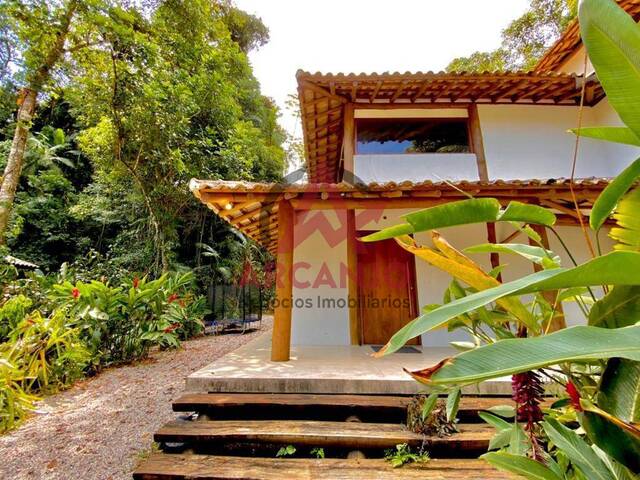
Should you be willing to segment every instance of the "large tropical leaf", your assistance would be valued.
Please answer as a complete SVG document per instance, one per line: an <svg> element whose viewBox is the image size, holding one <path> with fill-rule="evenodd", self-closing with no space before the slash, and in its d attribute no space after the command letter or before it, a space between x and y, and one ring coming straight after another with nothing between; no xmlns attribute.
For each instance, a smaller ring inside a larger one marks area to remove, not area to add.
<svg viewBox="0 0 640 480"><path fill-rule="evenodd" d="M614 248L618 250L623 250L640 251L640 188L636 188L624 196L620 201L615 209L614 218L618 226L611 229L610 236L618 242Z"/></svg>
<svg viewBox="0 0 640 480"><path fill-rule="evenodd" d="M607 95L608 100L627 127L628 127L640 138L640 28L630 16L612 0L583 0L580 5L579 16L581 35L597 75Z"/></svg>
<svg viewBox="0 0 640 480"><path fill-rule="evenodd" d="M591 440L609 455L637 473L640 472L640 362L626 359L612 358L608 363L601 380L597 398L597 408L585 408L582 424Z"/></svg>
<svg viewBox="0 0 640 480"><path fill-rule="evenodd" d="M571 129L570 131L577 135L611 142L631 145L640 146L640 140L632 130L627 127L586 127Z"/></svg>
<svg viewBox="0 0 640 480"><path fill-rule="evenodd" d="M398 225L382 230L361 238L362 241L370 242L393 238L402 235L447 227L488 222L511 221L539 224L550 226L554 224L556 220L555 215L547 209L534 205L530 205L517 202L510 202L504 210L500 210L500 203L494 198L475 198L445 204L410 213L403 217L408 223Z"/></svg>
<svg viewBox="0 0 640 480"><path fill-rule="evenodd" d="M430 385L464 385L538 369L566 362L581 362L618 357L640 361L640 325L617 329L605 329L587 326L574 326L540 337L506 339L468 351L442 361L433 367L409 373L419 382Z"/></svg>
<svg viewBox="0 0 640 480"><path fill-rule="evenodd" d="M606 416L592 411L585 411L582 415L581 424L591 441L610 456L635 473L640 473L640 440L626 429L622 428L616 423Z"/></svg>
<svg viewBox="0 0 640 480"><path fill-rule="evenodd" d="M596 200L593 205L590 217L590 225L593 230L598 230L614 211L617 205L620 200L634 183L640 175L640 158L637 159L620 173L601 193Z"/></svg>
<svg viewBox="0 0 640 480"><path fill-rule="evenodd" d="M589 480L615 480L615 477L596 453L581 437L571 430L561 424L555 419L547 418L543 423L543 427L549 438L571 461Z"/></svg>
<svg viewBox="0 0 640 480"><path fill-rule="evenodd" d="M520 455L516 455L504 452L491 452L485 454L480 457L496 468L513 473L530 480L563 480L557 475L550 469L539 462Z"/></svg>
<svg viewBox="0 0 640 480"><path fill-rule="evenodd" d="M410 236L404 236L396 238L397 243L404 249L425 261L478 290L484 290L499 286L500 282L496 279L482 270L480 266L453 247L436 231L432 231L431 235L433 243L436 249L418 246ZM528 309L516 298L503 298L497 300L498 305L511 314L517 319L530 328L535 330L537 326L533 317Z"/></svg>
<svg viewBox="0 0 640 480"><path fill-rule="evenodd" d="M626 422L633 423L640 423L640 362L620 359L614 359L609 361L602 378L597 398L597 404L602 409Z"/></svg>
<svg viewBox="0 0 640 480"><path fill-rule="evenodd" d="M519 255L534 263L547 266L560 266L560 257L551 251L537 246L516 243L512 244L501 243L497 244L488 243L469 247L464 250L467 253L490 253L494 252L498 253L515 254Z"/></svg>
<svg viewBox="0 0 640 480"><path fill-rule="evenodd" d="M444 305L428 312L411 321L396 333L390 340L375 356L381 356L395 352L411 339L436 328L444 326L451 319L484 306L505 296L549 290L557 290L566 288L603 285L640 285L640 253L617 251L598 257L571 269L561 268L540 271L508 283L472 294Z"/></svg>
<svg viewBox="0 0 640 480"><path fill-rule="evenodd" d="M589 325L610 328L617 328L632 325L640 321L640 286L627 286L621 285L613 287L606 296L594 303L589 313Z"/></svg>

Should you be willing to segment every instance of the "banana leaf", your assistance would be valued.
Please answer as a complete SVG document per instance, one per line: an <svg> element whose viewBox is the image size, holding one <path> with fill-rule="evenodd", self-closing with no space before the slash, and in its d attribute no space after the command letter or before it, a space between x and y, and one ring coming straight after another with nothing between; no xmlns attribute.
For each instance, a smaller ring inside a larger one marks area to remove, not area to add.
<svg viewBox="0 0 640 480"><path fill-rule="evenodd" d="M429 385L466 385L537 369L566 362L587 362L601 359L622 358L640 361L640 325L616 329L605 329L588 326L574 326L540 337L506 339L443 360L434 366L423 370L408 372L418 382Z"/></svg>
<svg viewBox="0 0 640 480"><path fill-rule="evenodd" d="M632 325L640 321L640 286L631 286L619 285L611 289L608 294L594 303L589 313L589 325L610 328L618 328Z"/></svg>
<svg viewBox="0 0 640 480"><path fill-rule="evenodd" d="M397 332L381 350L373 356L379 357L395 352L413 338L445 325L452 319L509 295L530 293L548 290L556 290L575 287L605 285L640 285L640 252L616 251L594 259L571 269L561 268L540 271L505 284L475 293L453 301L429 312L423 314L410 322Z"/></svg>
<svg viewBox="0 0 640 480"><path fill-rule="evenodd" d="M613 358L608 363L601 380L597 397L597 407L590 405L583 405L585 411L581 422L590 439L609 455L636 473L640 473L640 362L625 359Z"/></svg>
<svg viewBox="0 0 640 480"><path fill-rule="evenodd" d="M397 243L403 248L417 257L446 272L455 278L461 280L477 290L485 290L499 286L500 282L483 271L480 266L453 247L434 230L431 234L433 243L437 250L426 247L418 246L410 236L404 236L396 238ZM538 327L532 314L518 298L502 298L495 301L497 304L529 328L535 331Z"/></svg>
<svg viewBox="0 0 640 480"><path fill-rule="evenodd" d="M500 203L495 198L474 198L444 204L407 214L403 217L407 223L387 228L361 238L362 241L369 242L393 238L403 235L453 226L502 221L531 223L552 226L556 220L555 215L547 209L534 205L530 205L514 201L509 203L504 211L500 209Z"/></svg>
<svg viewBox="0 0 640 480"><path fill-rule="evenodd" d="M590 220L590 225L593 230L599 230L615 209L620 200L634 183L640 175L640 157L622 171L601 193L595 201L591 211Z"/></svg>
<svg viewBox="0 0 640 480"><path fill-rule="evenodd" d="M640 146L640 140L633 131L626 127L619 127L607 126L605 127L585 127L573 129L570 129L571 132L579 136L617 143L638 146Z"/></svg>
<svg viewBox="0 0 640 480"><path fill-rule="evenodd" d="M550 469L541 463L523 456L502 452L491 452L480 456L495 468L519 475L524 478L531 480L563 480L557 475Z"/></svg>
<svg viewBox="0 0 640 480"><path fill-rule="evenodd" d="M559 448L563 451L575 466L590 480L616 480L614 475L591 447L578 435L574 431L569 429L561 424L556 420L548 417L543 423L543 427L550 440Z"/></svg>
<svg viewBox="0 0 640 480"><path fill-rule="evenodd" d="M598 78L606 93L608 101L618 114L624 123L636 136L640 137L640 28L630 16L612 0L583 0L580 5L579 16L581 35Z"/></svg>
<svg viewBox="0 0 640 480"><path fill-rule="evenodd" d="M540 247L523 244L510 244L504 243L498 244L488 243L473 246L465 249L465 253L507 253L519 255L532 262L541 265L560 266L560 257L553 252Z"/></svg>
<svg viewBox="0 0 640 480"><path fill-rule="evenodd" d="M617 250L621 250L640 251L640 217L637 212L640 212L640 188L636 188L628 193L621 199L617 205L613 216L617 223L617 227L612 228L610 232L609 236L618 242L614 247Z"/></svg>

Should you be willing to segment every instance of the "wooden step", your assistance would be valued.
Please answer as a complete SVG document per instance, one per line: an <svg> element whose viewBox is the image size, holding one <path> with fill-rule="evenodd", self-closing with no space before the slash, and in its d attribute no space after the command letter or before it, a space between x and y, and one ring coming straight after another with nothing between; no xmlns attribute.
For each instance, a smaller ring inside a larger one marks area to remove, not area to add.
<svg viewBox="0 0 640 480"><path fill-rule="evenodd" d="M276 420L256 421L189 421L177 420L164 425L154 436L156 442L183 442L191 444L213 443L220 445L227 443L248 443L343 448L352 450L361 449L387 449L405 443L418 448L423 442L427 449L445 449L460 456L462 451L475 452L486 451L490 438L496 433L493 428L485 424L459 424L459 432L447 437L427 437L411 432L402 424L375 423L308 421Z"/></svg>
<svg viewBox="0 0 640 480"><path fill-rule="evenodd" d="M356 415L364 421L370 420L401 421L406 418L406 410L411 398L406 396L361 395L298 394L206 393L185 394L173 403L173 410L177 412L194 412L206 413L213 418L222 419L304 419L327 419L342 420L351 415ZM459 417L462 422L477 421L477 412L497 405L514 404L510 398L500 397L465 397L461 399Z"/></svg>
<svg viewBox="0 0 640 480"><path fill-rule="evenodd" d="M181 454L153 454L134 470L133 478L137 480L177 480L181 479L220 480L228 479L243 480L348 480L360 479L395 480L400 478L410 480L448 479L493 480L514 478L506 474L495 470L484 461L472 459L435 459L423 464L411 464L395 469L382 459L300 459L258 458Z"/></svg>

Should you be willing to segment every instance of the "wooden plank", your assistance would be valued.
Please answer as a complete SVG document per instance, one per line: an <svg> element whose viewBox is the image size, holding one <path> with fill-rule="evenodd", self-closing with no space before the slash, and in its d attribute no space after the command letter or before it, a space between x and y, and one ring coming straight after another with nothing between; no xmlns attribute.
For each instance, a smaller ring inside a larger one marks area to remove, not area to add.
<svg viewBox="0 0 640 480"><path fill-rule="evenodd" d="M493 480L515 478L507 474L496 470L483 461L475 459L435 459L423 464L410 464L395 470L383 459L346 459L262 458L203 455L154 453L134 470L133 478L137 480L179 480L183 479L218 480L226 479L261 480L349 480L362 479L395 480L399 478L410 480L447 479Z"/></svg>
<svg viewBox="0 0 640 480"><path fill-rule="evenodd" d="M278 247L276 269L276 295L277 303L274 309L274 321L272 337L271 361L288 361L290 357L290 349L292 306L293 266L294 234L295 213L290 202L281 200L278 205L278 226L277 237Z"/></svg>
<svg viewBox="0 0 640 480"><path fill-rule="evenodd" d="M490 439L495 433L495 429L487 424L458 424L459 432L447 437L425 436L409 431L405 425L380 423L282 420L269 420L255 421L245 420L201 421L190 421L176 420L165 425L153 435L156 442L260 443L304 445L314 447L326 447L350 449L388 449L404 443L414 447L419 447L424 444L427 448L454 449L461 455L463 451L479 452L487 449Z"/></svg>
<svg viewBox="0 0 640 480"><path fill-rule="evenodd" d="M218 407L247 405L258 407L271 404L280 404L290 406L321 406L325 405L346 406L361 406L373 408L406 408L413 397L410 396L372 395L342 394L310 394L240 393L188 393L173 402L174 410L179 412L194 411L204 406L214 406ZM475 412L499 405L512 404L511 399L506 397L477 397L463 396L460 403L460 410L471 410Z"/></svg>
<svg viewBox="0 0 640 480"><path fill-rule="evenodd" d="M412 398L407 396L323 394L214 393L193 393L184 395L172 403L175 412L206 412L215 417L229 418L233 415L241 415L235 418L298 418L302 415L308 415L308 418L319 418L320 414L326 417L328 413L338 413L345 418L351 415L361 416L363 421L367 418L384 418L389 421L394 418L402 421L406 415L406 409ZM480 421L477 416L478 412L500 405L514 405L511 399L506 397L474 397L462 396L459 409L459 418L464 422Z"/></svg>

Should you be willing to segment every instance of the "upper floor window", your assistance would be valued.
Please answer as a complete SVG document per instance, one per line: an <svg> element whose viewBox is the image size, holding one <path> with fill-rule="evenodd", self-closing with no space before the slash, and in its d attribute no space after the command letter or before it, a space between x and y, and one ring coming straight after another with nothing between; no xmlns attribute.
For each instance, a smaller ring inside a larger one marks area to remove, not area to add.
<svg viewBox="0 0 640 480"><path fill-rule="evenodd" d="M469 136L466 118L356 118L356 154L396 154L419 153L464 153L469 152Z"/></svg>

